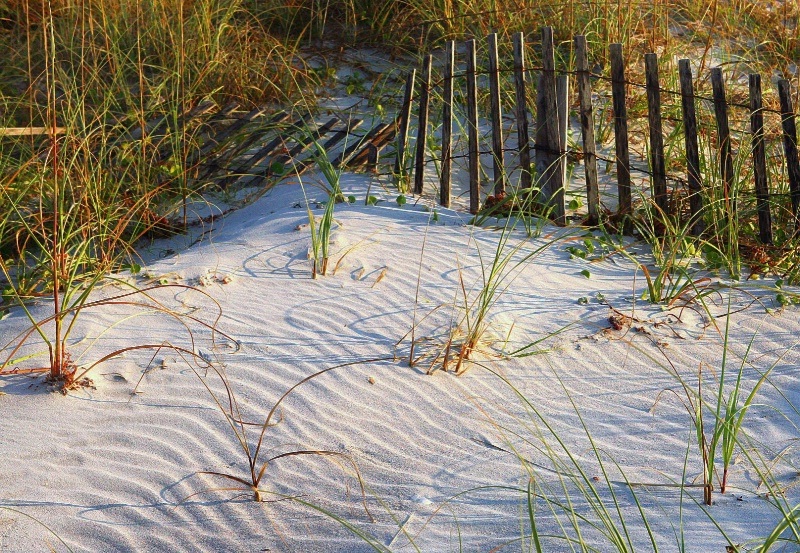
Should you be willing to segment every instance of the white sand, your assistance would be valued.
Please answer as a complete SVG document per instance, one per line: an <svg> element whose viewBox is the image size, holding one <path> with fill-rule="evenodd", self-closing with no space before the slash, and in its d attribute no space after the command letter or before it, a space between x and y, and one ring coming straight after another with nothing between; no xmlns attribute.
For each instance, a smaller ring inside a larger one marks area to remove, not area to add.
<svg viewBox="0 0 800 553"><path fill-rule="evenodd" d="M154 352L140 350L106 362L90 373L97 387L60 395L30 376L2 376L0 382L0 507L11 507L46 524L76 551L373 551L332 519L291 501L258 504L236 491L209 491L237 484L198 473L213 470L247 478L247 458L201 380L177 354L161 350L131 396ZM345 254L335 274L310 280L309 241L305 209L293 207L304 199L297 184L283 184L249 207L230 214L201 242L182 250L183 237L155 245L151 255L170 249L179 252L147 264L148 275L192 285L202 276L223 311L218 327L242 343L236 354L223 338L214 349L208 329L192 324L196 350L213 357L226 374L247 421L261 422L279 397L298 381L329 366L395 355L395 344L411 329L419 277L418 321L437 306L452 304L462 280L470 290L481 274L476 245L488 263L500 233L466 226L464 213L438 209L438 223L420 206L396 206L393 196L376 206L363 206L367 177L346 176L345 193L358 196L357 204L337 206L331 268ZM299 387L281 405L282 422L265 433L265 456L303 449L341 452L355 461L368 488L367 505L377 522L367 519L352 468L317 457L288 457L269 463L261 489L303 498L341 516L394 551L414 551L404 536L395 537L402 522L422 552L488 551L529 531L523 494L505 488L527 487L528 475L510 447L543 468L553 464L531 444L539 443L521 401L498 377L475 365L462 377L407 366L408 340L397 347L398 361L366 362L331 371ZM684 476L685 451L693 432L686 410L674 394L664 394L654 414L650 410L662 389L680 390L677 380L655 361L668 366L662 350L692 387L701 361L719 372L723 340L695 311L684 311L680 323L659 308L637 301L643 281L640 273L634 290L634 266L618 256L599 264L569 259L562 242L526 266L493 308L491 336L510 337L509 350L575 323L569 330L543 343L549 353L518 360L489 360L486 366L504 373L551 423L590 476L603 477L569 398L576 404L602 454L615 460L632 482L693 481L702 470L697 447L692 440ZM83 312L72 338L74 356L91 346L79 362L85 365L121 347L167 341L191 349L185 328L162 313L127 317L142 310L115 305ZM797 355L790 351L777 365L744 424L767 462L794 442L799 418L775 387L797 406ZM736 544L765 535L779 520L754 471L741 461L731 468L732 488L708 510ZM731 317L731 348L740 355L761 324L747 370L745 389L797 340L799 327L796 308L769 315L758 303ZM676 487L636 488L654 534L663 551L678 551L681 493ZM0 551L64 551L64 547L39 524L16 512L0 509ZM727 543L698 506L702 493L695 487L682 497L685 551L723 552ZM213 304L196 292L166 289L155 295L175 309L201 308L194 315L213 322ZM636 547L652 549L627 486L612 484ZM644 331L606 331L610 309L593 298L598 291L618 310L636 315ZM442 307L416 329L416 335L441 341L452 312ZM5 343L28 325L20 308L0 322L0 337ZM774 476L786 486L795 480L790 451L774 467ZM561 498L558 474L535 467L536 482ZM559 532L553 514L539 501L537 522L542 533ZM586 526L584 537L602 552L614 548ZM611 494L602 481L595 483L612 513ZM572 494L577 510L592 516L580 494ZM564 542L548 541L546 551L569 550ZM211 371L206 381L215 392L224 392ZM735 307L749 302L745 294L734 293ZM44 301L33 312L45 317L49 306ZM22 353L43 350L35 339ZM711 311L721 315L727 307L719 300ZM797 490L789 489L789 504L797 503ZM610 478L622 478L609 462ZM519 541L502 550L519 551ZM114 294L107 286L96 297ZM252 444L258 429L248 427Z"/></svg>

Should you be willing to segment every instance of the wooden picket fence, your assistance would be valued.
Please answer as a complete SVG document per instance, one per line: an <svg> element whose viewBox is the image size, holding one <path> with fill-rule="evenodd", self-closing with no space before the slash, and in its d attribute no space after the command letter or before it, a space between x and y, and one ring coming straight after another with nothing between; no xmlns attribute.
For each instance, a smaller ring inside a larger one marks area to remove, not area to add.
<svg viewBox="0 0 800 553"><path fill-rule="evenodd" d="M441 150L439 176L439 203L450 207L453 153L454 83L457 76L466 78L466 95L467 169L469 174L470 212L477 213L481 205L479 128L477 75L489 75L490 110L486 119L491 126L492 196L502 199L508 186L507 178L515 169L519 171L521 189L530 189L534 183L539 186L538 200L551 208L551 217L559 224L566 224L565 188L567 154L566 141L569 112L569 77L576 79L589 224L599 224L601 212L591 80L604 77L590 73L585 36L574 37L575 70L556 70L553 28L543 27L541 34L541 67L527 67L525 36L521 32L513 35L513 78L517 140L516 167L506 167L502 119L500 63L497 34L487 36L488 70L478 71L476 40L466 41L465 70L456 74L456 42L448 42L444 51L444 76L440 83L431 82L433 55L424 56L418 89L416 147L412 165L408 151L409 132L415 98L416 70L408 75L402 108L399 114L395 173L414 182L413 193L423 193L429 127L433 87L441 87L442 107ZM733 107L748 109L750 117L750 139L753 180L761 243L773 243L763 113L772 111L762 105L761 75L749 74L749 106L727 101L722 69L710 69L713 97L706 98L695 94L690 60L683 59L678 62L680 91L661 88L656 53L645 54L645 83L627 82L621 44L610 44L609 49L617 189L619 216L632 212L631 173L626 88L633 85L646 89L648 120L649 174L653 201L664 214L672 208L668 198L661 100L662 93L680 96L686 165L685 181L688 186L689 222L692 235L699 235L704 231L701 162L698 141L697 100L713 103L717 137L720 181L726 203L730 202L735 171L728 111ZM798 159L796 123L789 82L781 79L778 84L784 160L788 177L794 230L800 227L800 163ZM526 87L532 73L537 76L536 123L533 145L530 136ZM735 213L736 205L725 205L729 213Z"/></svg>

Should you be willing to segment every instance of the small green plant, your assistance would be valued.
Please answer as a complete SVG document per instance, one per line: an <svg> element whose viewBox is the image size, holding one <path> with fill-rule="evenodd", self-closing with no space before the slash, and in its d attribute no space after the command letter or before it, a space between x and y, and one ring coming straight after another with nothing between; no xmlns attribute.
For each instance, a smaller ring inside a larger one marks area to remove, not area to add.
<svg viewBox="0 0 800 553"><path fill-rule="evenodd" d="M706 277L693 278L684 266L675 266L672 271L663 268L652 276L646 265L640 264L640 268L644 273L647 284L647 288L643 291L642 298L653 304L665 303L668 307L672 307L679 300L683 300L687 304L699 300L715 291L710 278Z"/></svg>
<svg viewBox="0 0 800 553"><path fill-rule="evenodd" d="M324 205L322 217L318 221L310 206L303 181L299 179L305 199L312 244L311 250L312 254L312 278L317 278L318 274L326 275L329 256L330 239L334 220L334 212L336 203L345 200L340 187L340 180L343 168L335 168L323 146L316 138L313 142L312 155L315 163L325 180L320 187L327 193L328 198ZM311 130L306 130L307 134L311 137Z"/></svg>

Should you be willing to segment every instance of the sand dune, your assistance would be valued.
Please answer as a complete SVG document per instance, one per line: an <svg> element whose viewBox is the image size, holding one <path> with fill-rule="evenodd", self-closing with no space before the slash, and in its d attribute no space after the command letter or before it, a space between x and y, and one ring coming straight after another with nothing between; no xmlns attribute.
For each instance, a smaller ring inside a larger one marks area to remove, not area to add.
<svg viewBox="0 0 800 553"><path fill-rule="evenodd" d="M513 449L533 464L537 484L557 495L566 466L555 467L535 434L545 432L508 385L486 369L474 365L463 377L408 366L409 339L396 344L412 329L416 308L416 337L442 343L462 281L472 295L484 264L492 255L500 232L467 226L464 213L439 209L437 223L422 205L398 207L390 196L376 206L338 205L330 275L311 280L307 218L299 186L288 181L248 207L230 214L197 245L190 236L154 244L146 269L148 276L199 287L218 301L223 311L218 328L239 341L239 349L202 326L191 326L195 343L177 320L122 305L82 313L75 332L76 354L91 343L82 365L124 346L165 341L202 352L225 374L246 421L260 424L285 390L319 370L347 363L300 386L281 403L274 426L266 430L262 460L291 451L322 450L341 453L356 463L367 489L367 505L376 522L365 512L355 472L345 457L289 456L270 462L262 483L266 499L297 497L332 511L395 551L414 551L399 527L411 533L420 551L486 551L520 538L526 515L523 494L512 490L528 486L528 475ZM0 503L44 522L75 551L367 551L374 550L331 518L291 501L255 504L250 493L213 489L238 486L234 482L200 473L206 470L247 477L247 459L203 381L221 398L228 398L215 372L192 369L177 353L161 350L150 364L151 352L133 352L100 365L90 374L97 387L58 395L30 376L3 377L0 404ZM619 258L591 265L572 259L559 242L523 268L491 311L495 354L507 338L506 351L572 326L540 345L549 352L517 360L487 357L486 366L505 375L557 431L589 475L602 476L576 408L605 459L613 458L630 481L663 484L694 479L702 468L696 444L687 449L693 431L673 371L695 384L701 362L719 371L723 337L700 312L667 312L638 300L644 281L633 265ZM781 356L759 402L774 408L754 406L745 430L759 442L765 457L794 443L799 416L785 401L797 399L797 353L788 352L800 330L795 309L771 315L756 303L731 317L730 344L742 356L754 332L758 332L745 373L748 387ZM717 496L711 514L737 543L756 538L777 522L777 512L763 498L757 475L743 463L732 467L732 493ZM636 487L655 536L665 550L675 550L681 492L676 487ZM64 547L38 523L12 511L0 510L0 551L44 551ZM686 551L723 551L726 542L693 500L682 497ZM175 288L153 292L162 301L213 322L214 304L196 291ZM647 551L648 537L630 492L618 470L609 465L621 511L629 518L633 541ZM28 320L16 309L0 326L4 343L25 328ZM610 306L639 320L620 331L609 329ZM345 194L365 195L367 177L347 176ZM540 503L541 531L558 532L558 520ZM789 484L796 475L786 463L776 464L775 477ZM726 291L708 304L713 315L725 315ZM585 538L610 551L597 531L586 530ZM732 303L745 306L751 297L734 291ZM565 543L552 541L547 551L569 550ZM108 296L118 289L108 286L96 293ZM252 445L259 429L247 427ZM145 286L142 275L129 280ZM594 299L601 292L609 306ZM168 249L178 253L158 259Z"/></svg>

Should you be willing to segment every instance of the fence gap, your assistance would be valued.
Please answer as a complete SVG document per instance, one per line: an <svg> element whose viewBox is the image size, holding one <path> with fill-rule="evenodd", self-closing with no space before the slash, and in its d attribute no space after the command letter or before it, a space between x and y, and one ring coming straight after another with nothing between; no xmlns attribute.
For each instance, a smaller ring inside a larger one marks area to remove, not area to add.
<svg viewBox="0 0 800 553"><path fill-rule="evenodd" d="M722 68L716 67L711 69L710 74L713 92L715 114L717 125L720 160L720 173L723 183L726 218L732 218L736 212L736 206L732 195L734 172L727 104Z"/></svg>
<svg viewBox="0 0 800 553"><path fill-rule="evenodd" d="M664 150L659 77L658 59L656 53L646 53L645 58L646 88L648 107L649 137L650 158L652 175L653 193L656 206L662 215L667 215L669 208L667 193L665 159Z"/></svg>
<svg viewBox="0 0 800 553"><path fill-rule="evenodd" d="M453 103L453 82L455 59L455 41L448 41L445 50L445 74L443 92L442 141L442 162L440 176L440 205L449 208L451 201L450 197L451 185L452 155Z"/></svg>
<svg viewBox="0 0 800 553"><path fill-rule="evenodd" d="M793 232L800 230L800 215L797 210L800 205L800 165L798 161L797 138L796 125L791 96L790 84L788 80L782 79L777 82L780 103L784 150L789 180L793 215L795 220L795 227Z"/></svg>
<svg viewBox="0 0 800 553"><path fill-rule="evenodd" d="M493 33L488 36L489 69L490 87L492 138L493 164L494 194L497 197L505 194L505 171L504 166L502 116L500 93L499 64L497 34Z"/></svg>
<svg viewBox="0 0 800 553"><path fill-rule="evenodd" d="M530 190L532 183L531 172L530 141L528 123L525 72L526 65L525 54L525 42L523 32L517 32L513 38L514 74L516 109L516 118L519 158L519 163L521 171L520 186L523 190ZM531 195L527 191L525 195Z"/></svg>
<svg viewBox="0 0 800 553"><path fill-rule="evenodd" d="M423 62L418 121L418 127L416 147L416 163L414 179L414 194L422 194L424 186L425 166L425 157L427 137L428 116L430 93L430 86L432 63L432 55L427 53Z"/></svg>
<svg viewBox="0 0 800 553"><path fill-rule="evenodd" d="M599 224L599 212L600 208L596 151L595 133L593 115L593 108L586 39L582 34L574 37L577 69L577 82L580 107L580 118L582 130L583 148L583 159L587 191L588 224L593 225Z"/></svg>
<svg viewBox="0 0 800 553"><path fill-rule="evenodd" d="M476 214L480 208L480 160L478 126L477 92L476 69L477 65L476 46L476 41L472 39L467 42L467 66L466 73L468 136L468 164L470 195L470 213Z"/></svg>
<svg viewBox="0 0 800 553"><path fill-rule="evenodd" d="M412 106L414 95L414 88L416 73L416 69L412 69L407 78L405 87L404 98L401 111L394 172L397 175L399 187L401 192L405 192L408 182L408 172L406 166L406 153Z"/></svg>
<svg viewBox="0 0 800 553"><path fill-rule="evenodd" d="M621 43L610 44L610 50L612 81L612 98L614 119L615 141L615 151L617 170L619 209L620 215L625 215L630 213L632 209L631 195L630 159L629 150L628 127L625 83L625 73L622 48Z"/></svg>
<svg viewBox="0 0 800 553"><path fill-rule="evenodd" d="M690 221L690 231L693 236L700 236L705 229L703 217L703 202L701 194L701 180L695 99L690 61L682 58L679 62L679 72L685 143L687 166L687 178L689 189L689 199L691 216Z"/></svg>
<svg viewBox="0 0 800 553"><path fill-rule="evenodd" d="M755 190L759 225L759 238L763 244L773 244L770 210L764 134L764 127L761 82L761 76L757 74L749 74L750 121L752 136L752 152L754 171Z"/></svg>

